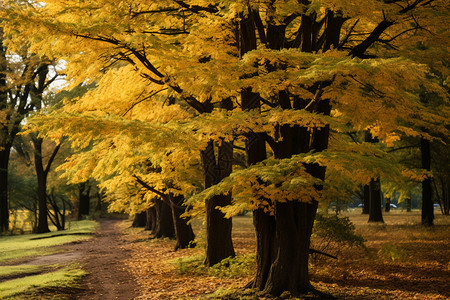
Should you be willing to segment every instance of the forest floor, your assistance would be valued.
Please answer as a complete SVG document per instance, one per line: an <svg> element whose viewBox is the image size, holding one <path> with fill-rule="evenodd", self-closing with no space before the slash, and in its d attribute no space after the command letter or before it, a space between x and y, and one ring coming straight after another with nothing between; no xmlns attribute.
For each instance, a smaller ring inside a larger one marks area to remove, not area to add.
<svg viewBox="0 0 450 300"><path fill-rule="evenodd" d="M420 225L420 212L409 212L394 211L384 214L385 224L367 224L367 218L358 211L342 214L349 217L356 226L356 231L366 239L366 248L329 248L327 252L337 255L339 260L324 257L311 263L312 284L319 290L333 295L339 299L450 299L450 217L446 217L436 212L435 227L426 229ZM150 233L142 229L130 227L131 221L121 223L123 243L122 247L130 255L125 261L126 267L131 273L139 287L136 299L194 299L198 298L229 299L262 299L261 295L245 296L245 293L236 295L232 291L243 287L251 280L254 266L255 239L253 231L251 214L233 219L233 238L238 258L230 263L230 267L226 268L220 266L209 270L202 266L203 255L204 236L197 236L199 244L198 248L173 251L175 242L167 239L159 240L151 239ZM198 224L193 228L200 232Z"/></svg>
<svg viewBox="0 0 450 300"><path fill-rule="evenodd" d="M93 239L64 245L62 253L36 259L48 259L53 258L60 263L79 263L81 268L88 273L68 297L73 299L266 299L263 295L241 289L251 280L254 271L255 243L251 214L233 218L233 240L238 257L224 264L208 269L203 266L205 237L200 222L194 222L194 230L197 234L197 248L174 251L175 241L167 239L152 239L150 232L140 228L131 228L131 220L101 220L99 228ZM385 224L368 224L366 215L361 215L360 209L340 215L349 217L356 226L356 232L365 238L365 248L353 248L331 245L325 252L338 256L337 260L325 257L313 260L310 267L312 283L317 289L341 299L450 299L450 217L446 217L437 212L434 228L425 228L420 225L420 212L405 213L399 210L384 214ZM52 297L50 289L47 294L41 293L39 299L61 299ZM51 264L47 260L38 264ZM287 299L288 296L276 299Z"/></svg>

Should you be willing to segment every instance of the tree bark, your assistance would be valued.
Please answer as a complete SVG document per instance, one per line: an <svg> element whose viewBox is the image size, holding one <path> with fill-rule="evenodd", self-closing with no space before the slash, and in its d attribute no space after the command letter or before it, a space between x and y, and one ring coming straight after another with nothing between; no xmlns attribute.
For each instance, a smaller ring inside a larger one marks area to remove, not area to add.
<svg viewBox="0 0 450 300"><path fill-rule="evenodd" d="M391 199L388 197L386 199L385 208L385 212L390 212Z"/></svg>
<svg viewBox="0 0 450 300"><path fill-rule="evenodd" d="M421 213L422 221L422 225L427 226L433 226L434 222L434 210L432 197L431 180L432 178L428 177L422 181L422 215ZM421 153L422 169L429 171L431 170L431 162L430 141L421 137Z"/></svg>
<svg viewBox="0 0 450 300"><path fill-rule="evenodd" d="M155 207L151 207L146 210L146 221L145 230L148 230L153 231L156 226L156 214Z"/></svg>
<svg viewBox="0 0 450 300"><path fill-rule="evenodd" d="M146 212L139 212L134 215L134 219L132 223L132 227L145 227L146 225Z"/></svg>
<svg viewBox="0 0 450 300"><path fill-rule="evenodd" d="M206 226L207 232L206 251L205 266L212 266L224 259L230 257L234 257L235 253L231 237L232 227L232 218L225 218L224 214L216 207L223 207L231 204L231 194L227 195L218 195L206 200ZM201 151L201 156L203 169L205 189L216 184L231 173L233 157L233 146L231 142L222 141L218 148L218 157L217 162L214 151L214 143L210 140L205 150Z"/></svg>
<svg viewBox="0 0 450 300"><path fill-rule="evenodd" d="M47 174L44 169L42 158L42 148L43 138L33 138L35 167L36 171L38 186L38 223L36 233L43 233L50 232L48 225L47 212L47 194L46 190L47 184Z"/></svg>
<svg viewBox="0 0 450 300"><path fill-rule="evenodd" d="M363 205L362 214L369 214L370 200L370 189L369 185L364 185L363 190Z"/></svg>
<svg viewBox="0 0 450 300"><path fill-rule="evenodd" d="M382 215L382 208L381 193L380 178L372 178L369 184L368 192L369 198L369 218L368 222L384 222ZM365 142L374 143L378 143L378 138L374 138L371 133L367 130L365 133Z"/></svg>
<svg viewBox="0 0 450 300"><path fill-rule="evenodd" d="M180 249L185 249L196 245L192 242L194 242L195 236L191 226L186 219L180 216L186 211L186 206L183 205L184 199L184 195L179 195L177 196L170 196L171 200L171 204L172 216L177 244L176 242L175 250Z"/></svg>
<svg viewBox="0 0 450 300"><path fill-rule="evenodd" d="M90 213L90 186L89 181L87 181L82 183L78 184L79 194L79 199L78 220L81 220L83 215L89 215Z"/></svg>
<svg viewBox="0 0 450 300"><path fill-rule="evenodd" d="M381 197L380 182L379 178L375 179L371 179L371 181L369 185L369 218L368 222L380 222L384 223L384 222L382 214L382 204Z"/></svg>
<svg viewBox="0 0 450 300"><path fill-rule="evenodd" d="M156 238L161 238L166 237L171 239L175 238L175 232L171 209L169 205L163 201L155 199L156 222L156 226L153 232Z"/></svg>
<svg viewBox="0 0 450 300"><path fill-rule="evenodd" d="M0 233L8 231L9 227L9 213L8 190L8 169L10 149L9 145L0 144L0 147L3 147L3 150L0 150Z"/></svg>
<svg viewBox="0 0 450 300"><path fill-rule="evenodd" d="M10 136L7 124L1 124L0 129L0 234L9 230L9 214L8 191L8 168L10 151L12 142L9 138ZM6 73L7 69L6 58L6 48L3 44L3 28L0 28L0 112L8 107L8 98L6 82Z"/></svg>
<svg viewBox="0 0 450 300"><path fill-rule="evenodd" d="M411 212L411 196L410 196L405 199L406 209L407 212Z"/></svg>

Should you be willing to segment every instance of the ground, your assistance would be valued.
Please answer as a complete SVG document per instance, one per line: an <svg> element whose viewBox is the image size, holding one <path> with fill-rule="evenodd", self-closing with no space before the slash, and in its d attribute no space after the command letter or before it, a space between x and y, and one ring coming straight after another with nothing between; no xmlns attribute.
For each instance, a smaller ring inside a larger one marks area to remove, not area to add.
<svg viewBox="0 0 450 300"><path fill-rule="evenodd" d="M93 239L87 241L66 246L67 253L78 253L80 257L78 260L82 265L84 270L89 273L83 280L84 291L76 295L76 299L85 300L102 299L132 299L138 295L137 290L137 286L133 277L128 273L126 264L123 262L130 256L129 249L123 247L125 242L118 226L121 222L120 220L111 220L105 219L100 221L99 229Z"/></svg>
<svg viewBox="0 0 450 300"><path fill-rule="evenodd" d="M438 214L434 228L425 228L420 225L420 212L407 213L399 211L385 214L385 224L367 224L368 217L359 212L345 213L356 225L356 231L366 239L366 249L356 248L346 248L340 251L329 250L339 257L338 260L323 258L311 263L312 284L321 291L329 293L341 299L450 299L450 262L450 218ZM193 299L221 289L230 289L242 287L251 280L251 274L230 278L224 272L213 275L209 272L204 272L186 264L181 275L182 264L177 264L177 259L188 256L194 258L201 253L201 249L191 249L172 252L174 241L147 241L148 232L138 229L127 229L124 223L124 232L129 243L131 257L127 261L129 269L133 271L140 288L141 294L137 299ZM254 252L254 236L251 223L251 215L234 218L233 238L238 255L250 254Z"/></svg>
<svg viewBox="0 0 450 300"><path fill-rule="evenodd" d="M174 251L175 241L166 239L152 239L149 232L139 228L131 228L131 220L101 220L97 234L92 239L63 246L64 253L43 256L21 263L32 264L70 263L77 262L90 274L83 278L78 289L72 291L71 298L78 299L203 299L207 297L215 299L260 299L265 296L232 292L240 289L251 280L254 264L255 239L252 227L251 215L234 218L233 240L239 258L217 267L208 270L202 266L204 238L201 234L197 237L199 246L197 248ZM338 260L322 257L312 261L311 266L312 283L318 290L329 293L341 299L450 299L450 293L450 218L437 214L436 225L431 228L425 228L420 225L420 212L410 213L395 211L384 215L385 224L367 224L368 217L357 212L344 213L356 224L356 231L366 239L366 248L351 248L333 247L326 249L329 253L338 256ZM202 232L200 223L194 223L194 231Z"/></svg>

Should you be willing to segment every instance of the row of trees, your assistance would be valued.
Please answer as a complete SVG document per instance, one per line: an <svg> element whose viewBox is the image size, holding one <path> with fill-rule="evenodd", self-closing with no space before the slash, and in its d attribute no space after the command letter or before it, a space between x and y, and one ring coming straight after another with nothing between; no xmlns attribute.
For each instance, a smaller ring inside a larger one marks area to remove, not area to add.
<svg viewBox="0 0 450 300"><path fill-rule="evenodd" d="M93 83L96 87L75 99L67 99L61 107L44 116L35 117L32 122L39 132L57 141L67 137L76 152L61 167L72 182L79 183L94 177L107 194L111 209L133 213L146 212L149 226L158 235L165 215L170 212L179 247L189 246L193 238L192 230L180 216L204 216L207 226L206 265L212 265L235 254L231 238L231 217L244 210L252 210L257 239L257 271L250 287L275 295L288 291L295 295L315 290L309 282L308 265L311 232L319 202L347 199L363 185L369 185L369 195L379 194L379 180L388 182L392 190L401 191L423 181L425 194L430 181L429 157L424 153L421 169L406 165L397 157L407 138L421 142L425 153L430 140L437 143L448 140L448 69L445 63L446 50L442 42L449 38L446 23L449 7L446 1L367 1L363 3L340 1L152 1L49 1L36 3L8 1L5 7L5 33L10 53L18 52L24 38L29 50L41 58L64 60L67 79L71 87ZM426 200L424 223L433 224ZM373 138L363 140L365 133Z"/></svg>

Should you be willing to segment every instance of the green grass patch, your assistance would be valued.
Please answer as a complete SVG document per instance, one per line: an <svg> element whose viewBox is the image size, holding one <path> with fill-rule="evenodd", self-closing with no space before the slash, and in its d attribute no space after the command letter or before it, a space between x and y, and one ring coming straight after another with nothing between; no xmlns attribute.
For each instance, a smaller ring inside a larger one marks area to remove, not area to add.
<svg viewBox="0 0 450 300"><path fill-rule="evenodd" d="M249 276L253 273L255 264L255 255L239 255L235 257L230 257L223 260L210 268L207 268L204 264L205 257L202 255L195 255L174 259L169 262L177 267L178 274L196 274L201 275L208 274L216 277L225 278L236 278Z"/></svg>
<svg viewBox="0 0 450 300"><path fill-rule="evenodd" d="M10 236L0 236L0 262L28 257L52 254L60 251L52 247L80 240L90 239L89 235L95 231L98 225L95 221L84 220L82 221L72 221L68 230L57 232L51 232L43 234L33 234Z"/></svg>
<svg viewBox="0 0 450 300"><path fill-rule="evenodd" d="M68 290L72 290L78 287L77 282L88 273L78 268L77 264L68 267L52 272L5 281L0 283L0 299L34 299L39 298L38 294L42 291L52 290L53 292L58 291L63 294Z"/></svg>
<svg viewBox="0 0 450 300"><path fill-rule="evenodd" d="M41 270L41 266L29 265L19 265L15 266L0 266L0 278L4 277L17 276L15 275L34 273L32 272L37 272Z"/></svg>

